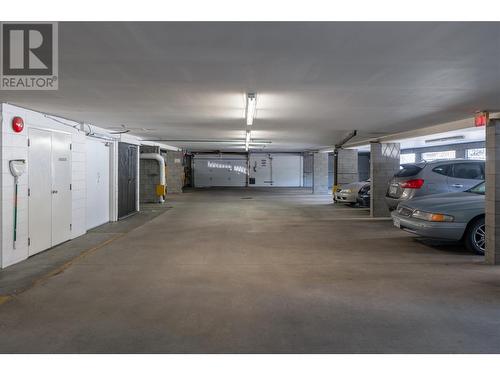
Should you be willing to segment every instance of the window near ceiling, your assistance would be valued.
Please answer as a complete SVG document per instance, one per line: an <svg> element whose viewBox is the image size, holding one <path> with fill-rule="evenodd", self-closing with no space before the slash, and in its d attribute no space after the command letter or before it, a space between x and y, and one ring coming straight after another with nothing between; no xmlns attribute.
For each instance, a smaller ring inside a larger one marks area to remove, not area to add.
<svg viewBox="0 0 500 375"><path fill-rule="evenodd" d="M400 164L416 163L415 162L416 158L416 154L414 153L409 153L405 154L400 154Z"/></svg>
<svg viewBox="0 0 500 375"><path fill-rule="evenodd" d="M484 148L476 148L472 149L467 149L467 159L481 160L485 160L486 158L486 149Z"/></svg>
<svg viewBox="0 0 500 375"><path fill-rule="evenodd" d="M427 152L422 154L422 159L426 161L431 161L441 159L452 159L456 158L456 154L455 150L450 150L448 151Z"/></svg>

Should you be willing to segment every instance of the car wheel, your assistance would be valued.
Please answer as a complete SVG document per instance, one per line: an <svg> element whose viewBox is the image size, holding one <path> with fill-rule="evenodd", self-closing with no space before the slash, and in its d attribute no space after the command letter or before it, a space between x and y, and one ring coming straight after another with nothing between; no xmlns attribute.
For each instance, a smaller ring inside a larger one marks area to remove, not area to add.
<svg viewBox="0 0 500 375"><path fill-rule="evenodd" d="M485 232L485 218L483 217L475 220L468 226L465 236L465 245L469 250L474 252L479 255L485 255L485 243L486 239Z"/></svg>

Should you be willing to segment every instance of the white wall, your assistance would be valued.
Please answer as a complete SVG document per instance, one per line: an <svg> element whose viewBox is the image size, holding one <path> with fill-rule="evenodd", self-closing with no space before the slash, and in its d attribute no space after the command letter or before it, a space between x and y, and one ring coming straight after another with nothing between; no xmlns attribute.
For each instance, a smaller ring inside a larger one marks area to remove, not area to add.
<svg viewBox="0 0 500 375"><path fill-rule="evenodd" d="M79 129L79 124L68 120L49 116L33 111L3 103L2 108L2 131L1 148L2 170L2 188L1 192L2 210L2 239L1 264L2 268L26 259L28 255L28 227L27 182L28 172L20 177L18 188L18 213L16 249L13 249L13 226L14 214L13 210L14 184L14 179L9 170L9 160L16 159L25 159L29 169L28 150L28 134L29 128L36 128L71 133L73 149L72 158L72 239L85 233L85 135ZM25 129L20 133L14 133L11 126L12 120L16 115L24 119ZM57 121L65 122L66 126Z"/></svg>
<svg viewBox="0 0 500 375"><path fill-rule="evenodd" d="M255 184L249 186L261 187L265 186L282 187L301 187L303 184L303 158L301 154L273 153L252 153L249 157L249 178L255 178Z"/></svg>
<svg viewBox="0 0 500 375"><path fill-rule="evenodd" d="M117 221L117 192L118 170L117 145L119 141L140 145L140 139L130 134L113 135L102 128L31 110L0 102L0 123L1 127L0 136L0 184L2 188L0 192L0 269L28 258L28 200L27 192L28 186L27 173L20 177L18 188L18 225L16 249L13 249L13 228L14 214L13 209L14 179L9 170L9 160L16 159L25 159L29 169L28 150L28 136L29 128L37 128L52 131L59 131L71 134L72 138L72 227L71 238L76 238L86 233L87 227L86 213L87 209L87 198L86 149L88 140L93 141L88 135L89 131L96 136L105 136L110 143L110 176L109 180L110 200L110 221ZM14 133L11 126L12 118L19 115L24 120L25 128L21 133ZM178 150L177 148L159 143L152 143L166 149ZM137 207L139 210L139 191L137 191ZM136 160L139 166L139 152ZM140 189L138 180L137 189Z"/></svg>

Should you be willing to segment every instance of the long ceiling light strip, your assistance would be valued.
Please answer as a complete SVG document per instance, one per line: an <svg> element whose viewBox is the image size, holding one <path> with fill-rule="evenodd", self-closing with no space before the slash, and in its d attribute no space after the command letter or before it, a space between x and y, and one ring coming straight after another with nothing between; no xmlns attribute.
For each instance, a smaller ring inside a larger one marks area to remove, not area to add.
<svg viewBox="0 0 500 375"><path fill-rule="evenodd" d="M242 138L230 140L226 139L176 139L152 138L150 139L143 139L144 141L165 142L188 143L224 143L242 144L246 143L240 139ZM252 139L252 144L271 144L272 141L264 139Z"/></svg>
<svg viewBox="0 0 500 375"><path fill-rule="evenodd" d="M256 94L254 93L248 93L246 97L246 123L247 127L245 139L245 151L249 151L251 139L251 131L249 127L253 124L254 119L256 110Z"/></svg>
<svg viewBox="0 0 500 375"><path fill-rule="evenodd" d="M254 93L248 93L247 95L246 110L246 122L247 126L251 126L253 123L255 115L256 107L256 94Z"/></svg>
<svg viewBox="0 0 500 375"><path fill-rule="evenodd" d="M246 131L245 146L245 150L248 151L249 149L251 138L251 131L249 130Z"/></svg>

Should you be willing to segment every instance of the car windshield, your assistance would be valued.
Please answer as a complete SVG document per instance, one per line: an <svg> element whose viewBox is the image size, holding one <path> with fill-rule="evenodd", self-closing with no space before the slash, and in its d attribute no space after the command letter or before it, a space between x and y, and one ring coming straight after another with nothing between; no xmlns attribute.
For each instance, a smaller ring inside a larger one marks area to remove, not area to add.
<svg viewBox="0 0 500 375"><path fill-rule="evenodd" d="M485 193L485 182L483 182L468 190L468 192L484 195Z"/></svg>

